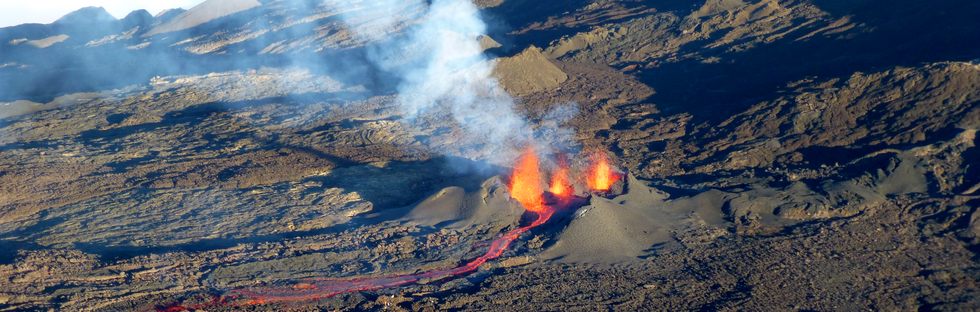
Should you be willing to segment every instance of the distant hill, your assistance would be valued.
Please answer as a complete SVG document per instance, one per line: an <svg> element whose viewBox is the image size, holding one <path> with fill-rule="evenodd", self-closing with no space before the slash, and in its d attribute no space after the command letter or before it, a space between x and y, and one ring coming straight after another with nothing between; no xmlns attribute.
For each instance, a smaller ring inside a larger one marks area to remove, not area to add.
<svg viewBox="0 0 980 312"><path fill-rule="evenodd" d="M216 19L230 15L262 5L258 0L208 0L182 13L171 20L150 30L146 35L149 36L177 31L183 30L207 23Z"/></svg>

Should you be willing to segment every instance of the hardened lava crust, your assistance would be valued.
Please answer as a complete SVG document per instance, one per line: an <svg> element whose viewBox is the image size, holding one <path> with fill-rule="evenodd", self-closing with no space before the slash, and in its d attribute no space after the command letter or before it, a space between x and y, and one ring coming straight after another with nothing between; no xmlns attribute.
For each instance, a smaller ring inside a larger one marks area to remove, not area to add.
<svg viewBox="0 0 980 312"><path fill-rule="evenodd" d="M664 0L475 1L474 14L488 26L472 46L494 66L487 72L513 108L537 137L558 143L537 148L542 184L563 169L568 187L535 189L541 200L530 205L514 198L515 164L486 161L501 155L498 146L473 143L473 129L483 121L460 119L456 109L406 110L407 86L437 88L445 84L413 79L377 47L419 37L403 35L429 23L427 7L467 0L400 1L382 16L371 15L371 1L209 0L196 7L153 15L140 10L118 20L99 8L84 8L53 23L0 28L0 311L379 311L395 311L900 310L977 311L980 307L980 154L977 150L980 107L980 2L944 0ZM597 191L592 182L599 157L609 163L610 184ZM358 27L386 16L403 16L400 22L358 33ZM492 110L493 125L510 121Z"/></svg>

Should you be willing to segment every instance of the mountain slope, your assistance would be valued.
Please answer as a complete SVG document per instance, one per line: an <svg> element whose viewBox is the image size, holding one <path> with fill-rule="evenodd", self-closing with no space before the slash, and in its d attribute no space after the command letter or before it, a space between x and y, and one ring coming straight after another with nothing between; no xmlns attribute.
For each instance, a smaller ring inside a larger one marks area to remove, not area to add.
<svg viewBox="0 0 980 312"><path fill-rule="evenodd" d="M248 10L263 5L257 0L208 0L182 13L171 20L166 22L151 29L145 36L150 36L189 29L239 12Z"/></svg>

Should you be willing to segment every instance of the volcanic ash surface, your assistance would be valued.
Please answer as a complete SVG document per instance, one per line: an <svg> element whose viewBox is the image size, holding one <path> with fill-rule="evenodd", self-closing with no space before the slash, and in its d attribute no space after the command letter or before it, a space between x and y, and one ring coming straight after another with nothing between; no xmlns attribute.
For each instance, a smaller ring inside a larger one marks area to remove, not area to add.
<svg viewBox="0 0 980 312"><path fill-rule="evenodd" d="M592 196L589 204L578 209L569 225L559 234L554 244L540 255L542 259L554 260L573 263L623 263L641 261L642 256L651 254L657 245L674 242L679 233L690 230L692 225L702 225L699 230L724 234L726 225L720 212L708 209L702 209L703 206L686 204L688 199L668 200L669 195L629 175L626 193L610 198Z"/></svg>

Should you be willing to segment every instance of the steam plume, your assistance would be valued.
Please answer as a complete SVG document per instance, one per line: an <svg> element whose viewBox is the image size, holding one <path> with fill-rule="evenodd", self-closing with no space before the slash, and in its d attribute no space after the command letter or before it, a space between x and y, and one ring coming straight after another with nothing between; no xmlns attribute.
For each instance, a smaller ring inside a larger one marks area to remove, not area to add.
<svg viewBox="0 0 980 312"><path fill-rule="evenodd" d="M355 35L375 42L370 48L370 58L380 68L395 76L398 80L399 106L409 124L428 114L448 114L461 126L467 147L477 150L484 155L494 155L492 162L508 162L518 155L517 145L527 144L533 138L533 131L524 118L514 110L515 102L493 76L494 63L485 56L478 41L479 36L486 34L487 26L482 19L478 8L470 0L435 0L428 4L422 0L383 0L365 4L360 11L348 11L344 18ZM377 37L386 30L398 28L403 25L410 25L404 33L387 40Z"/></svg>

